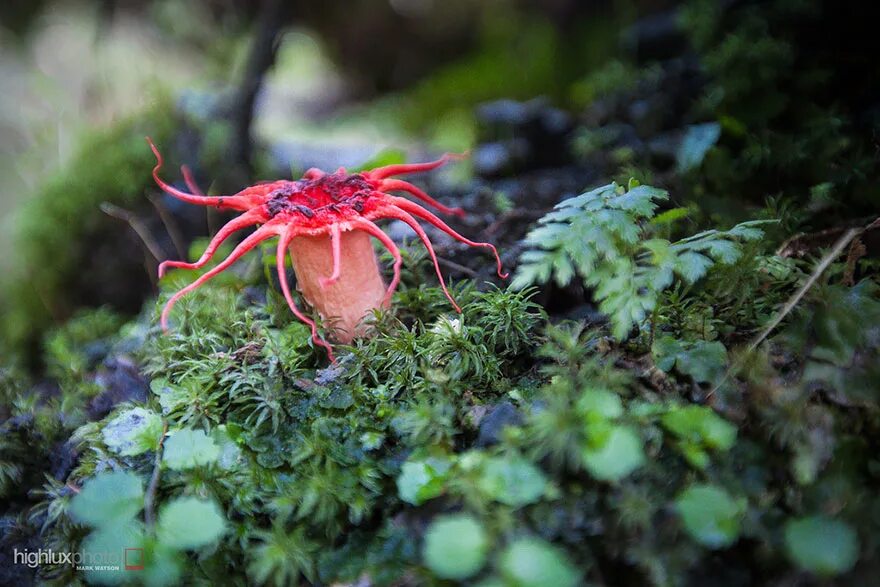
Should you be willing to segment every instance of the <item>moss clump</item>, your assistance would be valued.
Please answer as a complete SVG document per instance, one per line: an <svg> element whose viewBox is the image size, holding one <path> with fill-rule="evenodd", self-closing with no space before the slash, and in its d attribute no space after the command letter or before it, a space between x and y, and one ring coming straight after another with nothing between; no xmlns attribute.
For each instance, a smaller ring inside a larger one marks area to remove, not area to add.
<svg viewBox="0 0 880 587"><path fill-rule="evenodd" d="M125 235L128 229L123 223L100 212L100 204L109 202L122 206L143 205L145 193L152 184L149 171L155 162L143 139L148 134L158 141L165 142L172 136L176 125L169 100L163 96L147 111L85 136L65 169L48 178L18 214L15 225L15 267L0 282L3 319L0 341L7 352L31 354L48 326L67 319L76 308L101 304L114 295L107 287L120 280L142 279L146 290L148 282L137 257L128 258L120 253L119 239L110 235ZM129 311L136 310L141 300L122 297L115 301Z"/></svg>
<svg viewBox="0 0 880 587"><path fill-rule="evenodd" d="M851 288L840 284L842 264L832 265L773 340L727 379L738 340L767 320L769 310L797 288L810 264L778 260L772 242L755 240L744 245L712 245L738 251L720 263L703 263L703 277L686 272L657 289L653 311L625 317L634 328L622 342L610 336L611 328L574 322L550 323L527 291L478 290L465 281L452 289L465 314L450 313L441 290L426 284L419 266L406 271L392 310L373 315L377 335L339 351L340 363L326 367L305 326L293 321L276 287L263 288L262 263L250 262L243 276L228 272L180 304L173 333L157 333L154 307L107 342L103 366L85 360L91 334L114 327L107 313L88 314L48 339L49 362L71 401L52 407L79 427L72 439L80 451L74 468L33 493L30 519L12 524L20 536L44 527L39 541L67 548L97 548L124 530L126 539L152 553L154 583L237 580L269 584L354 582L365 575L376 585L432 583L447 579L505 584L578 584L595 576L614 584L667 584L711 579L721 584L793 581L813 574L859 583L875 567L876 499L866 488L876 483L871 446L879 436L875 382L880 345L860 323L880 321L880 290L869 262L861 264L867 276ZM149 397L123 402L98 423L80 416L84 399L106 392L95 372L130 352L151 380ZM627 241L608 244L607 254L644 262L644 254ZM87 507L98 491L115 495L110 519ZM640 221L615 218L637 234L651 234L652 209ZM811 557L826 530L839 537L839 549ZM170 291L192 276L180 271L167 277L162 289ZM570 220L583 224L603 213L572 210ZM458 537L473 545L466 556L444 556L459 549ZM76 581L72 569L57 569L56 581ZM752 299L737 305L731 282ZM85 574L86 580L115 581L112 575ZM7 467L7 487L23 487ZM751 282L740 277L773 266ZM620 189L605 204L612 205L628 193Z"/></svg>

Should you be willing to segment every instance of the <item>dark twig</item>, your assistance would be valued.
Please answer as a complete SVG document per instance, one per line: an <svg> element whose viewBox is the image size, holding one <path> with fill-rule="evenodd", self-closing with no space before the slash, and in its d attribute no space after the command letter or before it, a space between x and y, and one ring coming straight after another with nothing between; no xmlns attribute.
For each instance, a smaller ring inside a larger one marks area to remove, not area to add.
<svg viewBox="0 0 880 587"><path fill-rule="evenodd" d="M282 31L286 25L291 4L290 0L264 0L259 12L254 39L249 52L242 79L237 89L231 105L230 118L233 128L233 136L231 148L232 161L237 165L243 165L250 175L252 170L251 158L253 145L251 133L255 102L263 83L266 72L271 68L275 61Z"/></svg>
<svg viewBox="0 0 880 587"><path fill-rule="evenodd" d="M150 232L144 223L133 213L120 207L105 201L100 205L100 209L106 214L110 216L126 222L133 229L152 256L158 261L164 260L165 254L161 247Z"/></svg>
<svg viewBox="0 0 880 587"><path fill-rule="evenodd" d="M168 428L167 423L163 423L163 430L156 451L153 470L145 498L145 524L148 529L153 529L155 522L155 499L160 478L164 439Z"/></svg>
<svg viewBox="0 0 880 587"><path fill-rule="evenodd" d="M438 262L442 265L444 265L454 270L465 274L473 278L478 276L477 272L467 267L447 259L438 256Z"/></svg>
<svg viewBox="0 0 880 587"><path fill-rule="evenodd" d="M749 345L746 350L735 363L731 365L721 380L708 394L707 398L712 396L729 378L731 374L740 369L744 361L757 348L797 305L830 265L853 240L865 232L880 227L880 217L866 226L848 229L835 243L829 252L823 257L810 276L803 285L786 303L773 319Z"/></svg>

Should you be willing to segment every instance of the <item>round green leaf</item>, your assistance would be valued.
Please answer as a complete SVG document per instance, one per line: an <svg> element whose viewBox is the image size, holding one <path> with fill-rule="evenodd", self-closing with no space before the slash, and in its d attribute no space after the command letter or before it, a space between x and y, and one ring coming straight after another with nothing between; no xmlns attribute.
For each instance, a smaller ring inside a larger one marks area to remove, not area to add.
<svg viewBox="0 0 880 587"><path fill-rule="evenodd" d="M858 557L858 542L856 534L849 525L841 521L821 516L816 516L789 521L785 528L785 542L790 559L803 569L822 576L831 576L845 572L852 568Z"/></svg>
<svg viewBox="0 0 880 587"><path fill-rule="evenodd" d="M433 522L426 533L423 551L423 557L426 565L439 577L449 579L462 579L472 576L482 568L485 562L488 545L488 539L480 524L468 515L452 515L440 517Z"/></svg>
<svg viewBox="0 0 880 587"><path fill-rule="evenodd" d="M735 442L737 435L737 428L727 421L719 416L710 408L704 406L691 405L687 406L672 406L662 419L662 423L665 428L686 442L698 445L702 444L708 448L725 451L730 449Z"/></svg>
<svg viewBox="0 0 880 587"><path fill-rule="evenodd" d="M194 497L182 497L174 500L162 508L159 514L157 536L162 545L178 549L196 549L216 541L224 533L226 525L225 520L215 502L200 500Z"/></svg>
<svg viewBox="0 0 880 587"><path fill-rule="evenodd" d="M726 547L736 542L740 532L740 521L745 509L745 503L741 501L734 501L727 492L718 487L700 484L691 486L681 493L676 501L676 508L681 516L686 530L697 542L714 549Z"/></svg>
<svg viewBox="0 0 880 587"><path fill-rule="evenodd" d="M161 587L177 585L181 584L181 578L183 574L184 560L182 553L170 547L154 543L152 549L147 549L147 561L143 570L138 572L138 577L146 587Z"/></svg>
<svg viewBox="0 0 880 587"><path fill-rule="evenodd" d="M418 505L441 494L443 491L446 479L446 474L450 466L449 462L441 459L431 457L424 460L408 461L403 464L397 480L398 494L402 500L413 505Z"/></svg>
<svg viewBox="0 0 880 587"><path fill-rule="evenodd" d="M112 450L122 456L134 456L157 448L163 429L161 417L153 411L138 407L123 412L119 414L104 426L102 433L105 444Z"/></svg>
<svg viewBox="0 0 880 587"><path fill-rule="evenodd" d="M508 583L521 587L569 587L577 584L579 580L579 573L562 552L541 540L530 538L524 538L513 543L505 550L500 559L500 568Z"/></svg>
<svg viewBox="0 0 880 587"><path fill-rule="evenodd" d="M138 476L130 472L117 471L100 474L86 482L80 492L71 501L69 512L75 521L95 527L112 525L130 520L143 508L144 502L143 484Z"/></svg>
<svg viewBox="0 0 880 587"><path fill-rule="evenodd" d="M495 458L489 459L478 482L479 488L486 494L497 501L517 508L535 502L543 495L547 482L543 473L531 463L519 457L512 458Z"/></svg>
<svg viewBox="0 0 880 587"><path fill-rule="evenodd" d="M203 430L179 429L165 441L163 458L163 462L170 468L174 470L182 470L213 463L219 458L220 451L213 439L207 436Z"/></svg>
<svg viewBox="0 0 880 587"><path fill-rule="evenodd" d="M617 481L627 476L643 464L645 459L642 439L636 431L627 426L612 426L597 447L591 444L583 449L582 454L585 465L593 477L606 481Z"/></svg>
<svg viewBox="0 0 880 587"><path fill-rule="evenodd" d="M599 388L589 388L584 391L577 403L577 407L578 411L588 417L596 417L606 419L611 419L619 417L625 412L620 398L617 394L607 390Z"/></svg>

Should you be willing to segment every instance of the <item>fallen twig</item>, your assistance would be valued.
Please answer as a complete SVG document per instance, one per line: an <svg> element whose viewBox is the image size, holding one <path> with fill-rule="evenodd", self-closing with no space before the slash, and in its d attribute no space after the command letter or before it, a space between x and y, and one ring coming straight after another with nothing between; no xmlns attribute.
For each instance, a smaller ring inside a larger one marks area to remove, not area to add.
<svg viewBox="0 0 880 587"><path fill-rule="evenodd" d="M858 228L850 228L836 241L829 252L823 257L810 276L803 285L786 303L774 318L748 346L743 354L729 367L724 376L708 394L707 398L712 396L730 377L734 372L739 370L745 360L769 335L796 306L830 265L844 250L853 240L865 232L880 227L880 217L866 226Z"/></svg>
<svg viewBox="0 0 880 587"><path fill-rule="evenodd" d="M141 220L136 215L129 211L108 202L103 202L99 207L105 214L123 221L127 223L133 229L152 256L158 261L164 260L165 256L164 252L161 247Z"/></svg>
<svg viewBox="0 0 880 587"><path fill-rule="evenodd" d="M160 478L164 439L168 428L167 423L163 423L163 430L156 451L153 470L146 494L144 503L145 515L145 524L148 529L152 529L155 522L155 499Z"/></svg>

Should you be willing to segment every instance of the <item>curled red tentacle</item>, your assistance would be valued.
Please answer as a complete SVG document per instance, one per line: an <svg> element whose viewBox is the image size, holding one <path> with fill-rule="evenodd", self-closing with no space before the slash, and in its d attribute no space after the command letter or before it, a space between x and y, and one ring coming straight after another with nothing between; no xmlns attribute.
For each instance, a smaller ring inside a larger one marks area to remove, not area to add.
<svg viewBox="0 0 880 587"><path fill-rule="evenodd" d="M181 173L184 179L184 181L187 187L193 194L204 197L206 195L204 191L198 186L195 180L190 168L186 165L181 165Z"/></svg>
<svg viewBox="0 0 880 587"><path fill-rule="evenodd" d="M266 222L267 218L261 209L252 209L240 216L235 218L223 226L212 239L199 259L193 263L169 260L164 261L159 265L158 273L160 280L170 268L198 269L207 264L221 245L230 235L239 230L262 222Z"/></svg>
<svg viewBox="0 0 880 587"><path fill-rule="evenodd" d="M454 215L462 218L466 215L464 210L460 208L451 208L441 204L422 190L410 183L402 180L394 179L386 179L379 184L379 189L382 191L394 190L405 191L409 193L446 214Z"/></svg>
<svg viewBox="0 0 880 587"><path fill-rule="evenodd" d="M276 264L279 280L283 294L290 309L298 319L310 327L313 342L318 345L324 347L327 351L330 361L334 363L336 362L332 347L328 343L318 336L316 323L307 316L301 312L294 301L290 291L285 265L285 260L290 242L295 235L295 230L287 229L281 232L276 251Z"/></svg>
<svg viewBox="0 0 880 587"><path fill-rule="evenodd" d="M196 195L184 192L166 183L159 177L159 173L164 163L162 156L155 145L149 137L145 137L156 158L157 162L153 169L152 175L155 182L162 190L176 198L189 203L201 205L214 206L220 209L233 209L241 211L245 211L252 207L252 203L242 196L223 196L213 197Z"/></svg>
<svg viewBox="0 0 880 587"><path fill-rule="evenodd" d="M473 247L479 247L491 249L496 259L497 271L498 276L503 279L508 278L508 273L503 272L503 266L499 255L495 246L490 243L472 241L466 238L454 230L434 214L427 210L403 198L389 196L393 204L399 208L418 217L428 222L461 242Z"/></svg>
<svg viewBox="0 0 880 587"><path fill-rule="evenodd" d="M161 314L161 325L164 331L168 331L168 320L171 310L179 299L183 296L199 287L207 281L230 266L246 253L254 248L264 240L279 233L276 225L266 224L243 240L232 252L229 256L216 266L201 276L194 282L175 293L166 303Z"/></svg>
<svg viewBox="0 0 880 587"><path fill-rule="evenodd" d="M386 205L376 209L377 217L391 218L403 221L413 229L419 237L425 246L432 260L442 289L445 295L455 309L457 313L462 313L461 309L455 301L448 290L432 244L429 238L417 221L408 213L393 205Z"/></svg>
<svg viewBox="0 0 880 587"><path fill-rule="evenodd" d="M395 164L381 167L365 172L366 176L374 180L381 180L394 175L406 174L427 171L435 169L454 159L462 159L466 158L467 154L446 153L438 159L430 162L407 164Z"/></svg>

